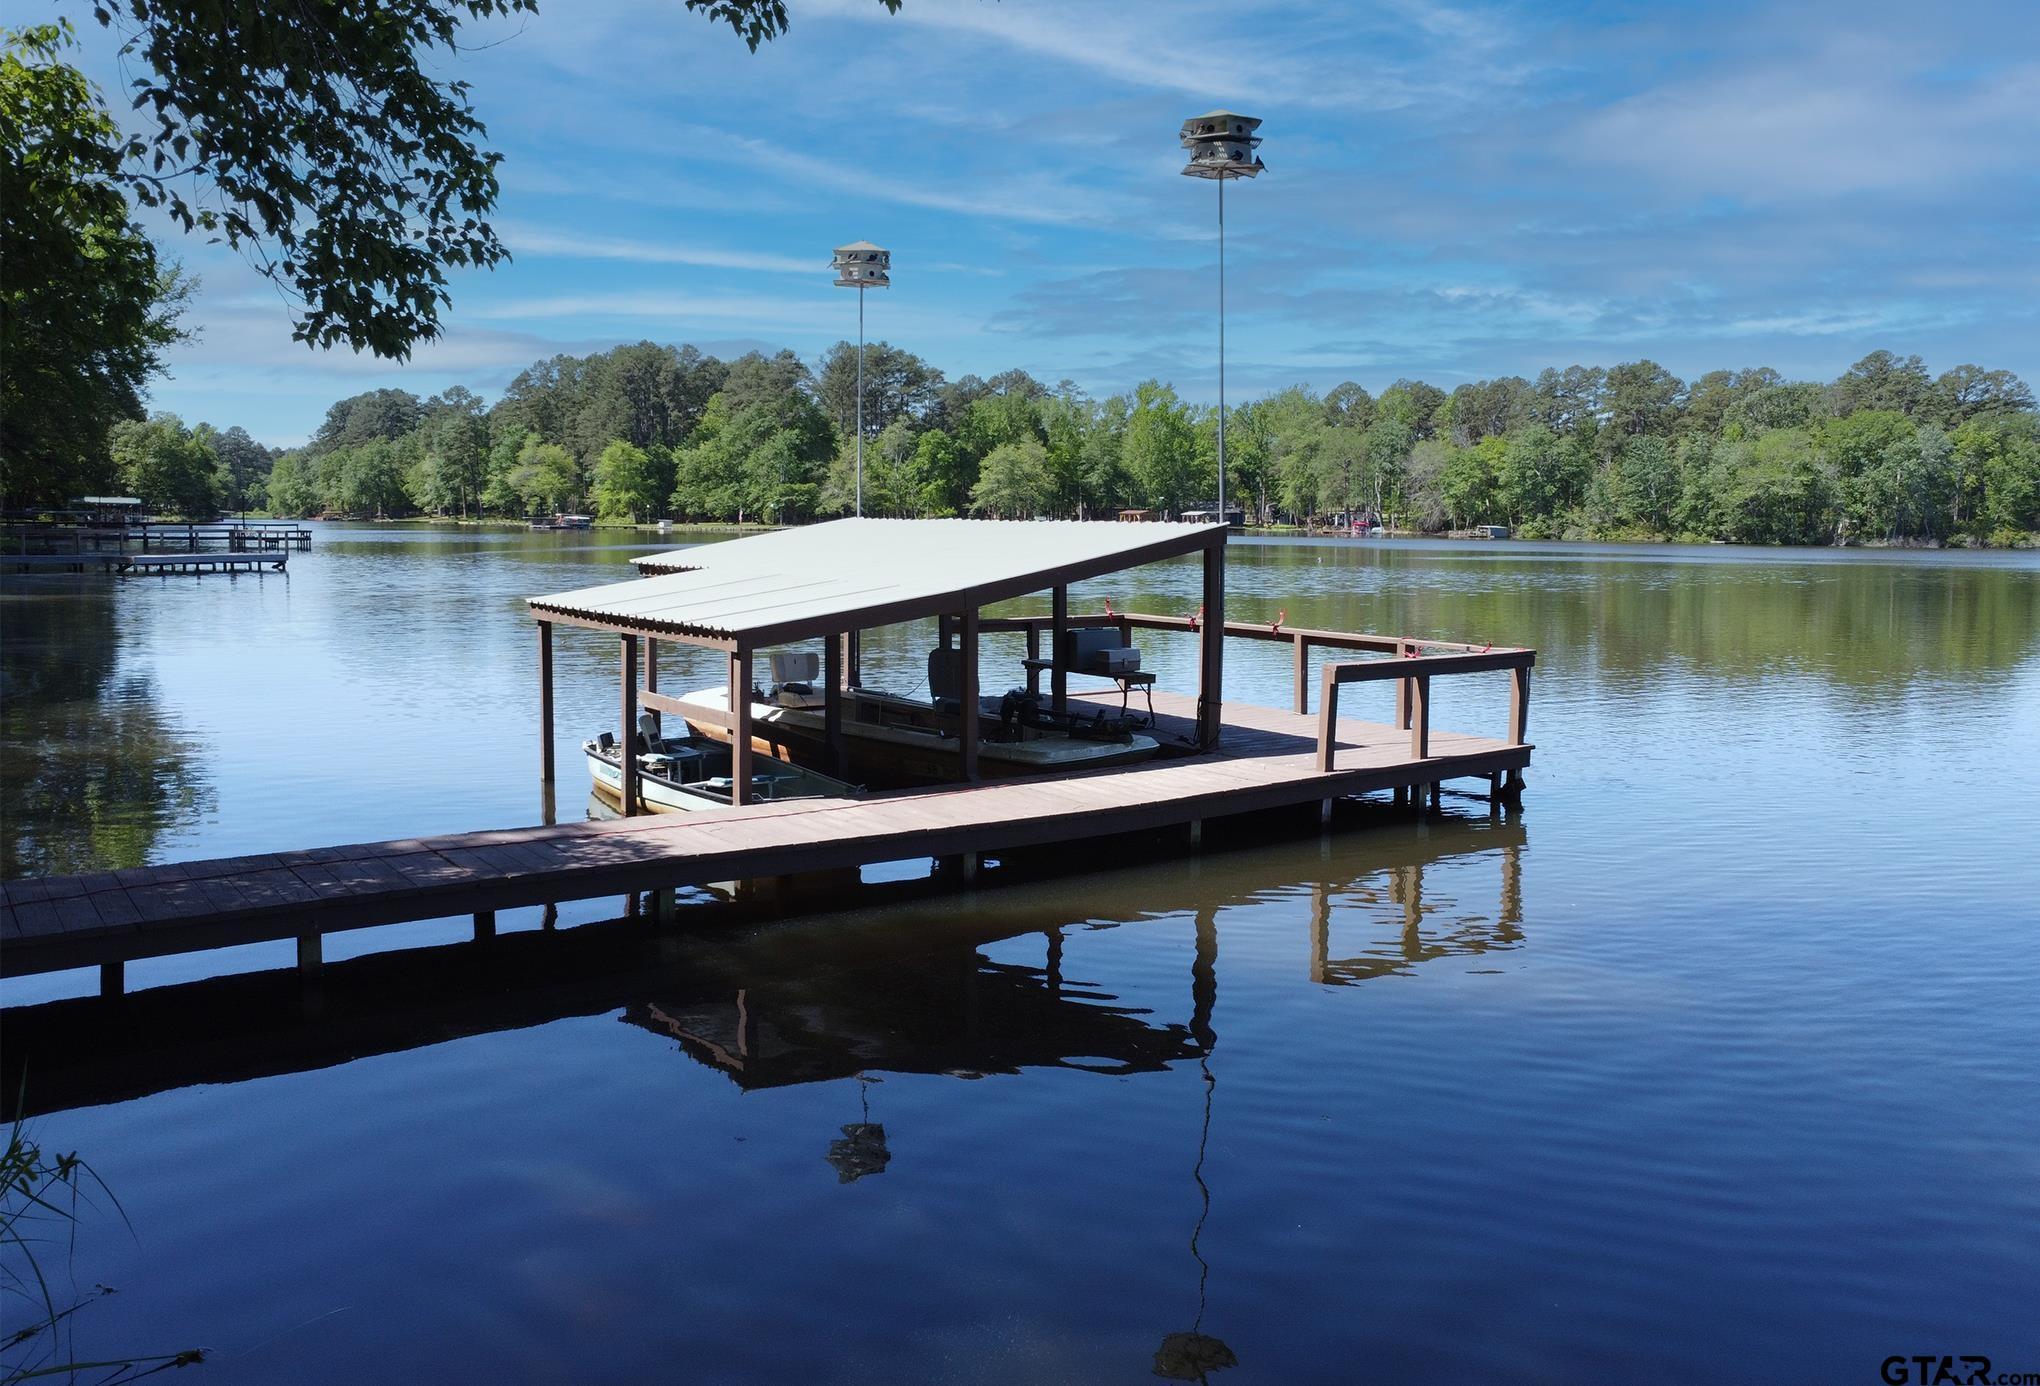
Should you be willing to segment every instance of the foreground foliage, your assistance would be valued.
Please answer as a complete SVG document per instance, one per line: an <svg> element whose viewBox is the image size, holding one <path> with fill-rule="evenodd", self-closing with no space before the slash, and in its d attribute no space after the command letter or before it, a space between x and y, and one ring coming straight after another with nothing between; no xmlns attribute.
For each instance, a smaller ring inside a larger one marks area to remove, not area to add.
<svg viewBox="0 0 2040 1386"><path fill-rule="evenodd" d="M186 289L174 269L160 264L149 241L132 221L117 180L125 147L83 75L60 60L72 37L60 24L7 32L0 41L0 291L0 496L55 500L89 490L103 477L108 429L119 420L140 416L144 383L159 369L161 350L179 337L176 322Z"/></svg>
<svg viewBox="0 0 2040 1386"><path fill-rule="evenodd" d="M49 1153L17 1122L10 1128L4 1155L0 1155L0 1301L6 1316L0 1331L0 1384L59 1378L76 1381L83 1372L103 1386L132 1381L168 1369L202 1363L206 1355L203 1349L117 1359L80 1360L73 1351L72 1316L113 1290L98 1284L90 1295L75 1299L57 1290L46 1267L54 1254L71 1244L82 1201L95 1192L119 1209L108 1189L75 1153Z"/></svg>

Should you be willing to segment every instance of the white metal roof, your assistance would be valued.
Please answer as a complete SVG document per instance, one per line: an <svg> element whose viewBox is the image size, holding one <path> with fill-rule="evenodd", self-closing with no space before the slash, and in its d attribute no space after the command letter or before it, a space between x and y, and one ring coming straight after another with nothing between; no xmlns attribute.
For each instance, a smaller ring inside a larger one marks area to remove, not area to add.
<svg viewBox="0 0 2040 1386"><path fill-rule="evenodd" d="M656 575L530 599L534 615L617 630L750 648L953 612L1224 543L1225 527L1209 524L870 519L846 519L644 556L634 562Z"/></svg>

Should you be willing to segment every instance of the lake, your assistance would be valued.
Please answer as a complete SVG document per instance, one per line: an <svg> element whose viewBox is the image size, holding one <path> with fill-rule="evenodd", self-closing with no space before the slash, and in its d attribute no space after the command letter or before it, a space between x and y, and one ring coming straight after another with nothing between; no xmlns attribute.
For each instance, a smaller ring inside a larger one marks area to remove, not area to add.
<svg viewBox="0 0 2040 1386"><path fill-rule="evenodd" d="M197 1036L292 957L287 943L129 965L129 987L162 987L162 1053L100 1075L33 1123L46 1145L82 1153L117 1196L133 1232L102 1199L57 1265L65 1284L118 1286L72 1321L81 1357L209 1347L198 1381L718 1381L1873 1380L1889 1355L1984 1353L2003 1371L2040 1365L2040 555L1249 539L1231 549L1228 606L1234 618L1536 646L1531 769L1520 815L1455 795L1427 819L1372 804L1301 840L1212 823L1199 857L1139 850L996 870L971 894L929 892L902 865L814 917L764 923L706 905L684 939L653 956L602 925L620 901L568 905L550 939L532 911L505 914L501 965L364 959L345 1015L208 1047ZM47 575L0 582L0 871L11 877L581 817L588 809L578 742L615 718L615 640L559 629L557 799L538 785L536 639L523 598L619 577L651 536L325 525L284 576L127 580ZM1195 610L1196 566L1168 563L1079 590L1077 609ZM1289 651L1232 641L1227 697L1286 707ZM1439 684L1434 726L1499 735L1506 680ZM867 682L912 690L931 634L910 628L867 638ZM331 938L328 960L461 938L464 919ZM1151 633L1145 652L1167 687L1195 686L1191 640ZM90 991L97 979L73 973L0 984L10 1008ZM721 671L676 649L661 670L669 691L714 684ZM1017 681L1017 648L988 641L986 687ZM1387 718L1381 689L1351 693L1353 715Z"/></svg>

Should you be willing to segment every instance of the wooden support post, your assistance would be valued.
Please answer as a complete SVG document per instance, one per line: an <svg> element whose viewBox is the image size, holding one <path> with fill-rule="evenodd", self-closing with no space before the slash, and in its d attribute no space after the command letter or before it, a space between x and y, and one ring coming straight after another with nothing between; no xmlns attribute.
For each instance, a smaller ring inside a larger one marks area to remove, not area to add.
<svg viewBox="0 0 2040 1386"><path fill-rule="evenodd" d="M643 644L643 686L647 691L658 692L658 665L657 642L652 636L645 636ZM663 736L663 715L656 709L652 709L652 715Z"/></svg>
<svg viewBox="0 0 2040 1386"><path fill-rule="evenodd" d="M1299 632L1293 638L1293 687L1294 711L1300 715L1308 714L1309 641Z"/></svg>
<svg viewBox="0 0 2040 1386"><path fill-rule="evenodd" d="M1067 670L1064 663L1064 655L1068 616L1068 589L1064 584L1052 588L1051 643L1049 657L1051 661L1051 711L1059 716L1065 713L1067 704Z"/></svg>
<svg viewBox="0 0 2040 1386"><path fill-rule="evenodd" d="M100 964L100 995L104 998L120 997L124 991L124 961L116 960Z"/></svg>
<svg viewBox="0 0 2040 1386"><path fill-rule="evenodd" d="M542 783L551 784L555 778L554 718L553 713L553 631L551 622L542 620L538 623L539 637L539 658L541 759Z"/></svg>
<svg viewBox="0 0 2040 1386"><path fill-rule="evenodd" d="M322 952L323 936L316 933L297 936L297 966L302 978L308 979L318 974L322 966Z"/></svg>
<svg viewBox="0 0 2040 1386"><path fill-rule="evenodd" d="M1328 666L1321 672L1321 682L1319 714L1317 768L1321 774L1332 771L1336 746L1339 691L1334 668Z"/></svg>
<svg viewBox="0 0 2040 1386"><path fill-rule="evenodd" d="M1201 849L1203 834L1203 821L1200 817L1190 820L1187 833L1188 843L1193 850Z"/></svg>
<svg viewBox="0 0 2040 1386"><path fill-rule="evenodd" d="M634 816L639 812L638 758L636 752L636 732L638 679L638 640L636 636L621 635L621 733L618 746L621 770L621 795L623 816Z"/></svg>
<svg viewBox="0 0 2040 1386"><path fill-rule="evenodd" d="M730 715L731 781L731 803L739 806L748 803L750 798L753 751L752 743L751 652L746 649L730 653L728 671L728 708Z"/></svg>
<svg viewBox="0 0 2040 1386"><path fill-rule="evenodd" d="M825 743L831 773L841 779L847 772L847 748L843 732L843 719L845 650L842 638L825 640L824 665L824 721Z"/></svg>
<svg viewBox="0 0 2040 1386"><path fill-rule="evenodd" d="M962 780L969 782L979 778L979 737L980 733L979 682L979 611L974 607L966 609L959 618L961 669L959 696L961 711L959 734L959 755Z"/></svg>
<svg viewBox="0 0 2040 1386"><path fill-rule="evenodd" d="M1321 829L1329 828L1332 821L1334 800L1328 798L1319 801L1319 824Z"/></svg>
<svg viewBox="0 0 2040 1386"><path fill-rule="evenodd" d="M1033 667L1033 662L1038 661L1040 657L1040 626L1031 622L1026 628L1026 660L1030 662L1026 672L1028 694L1038 697L1040 673L1039 667Z"/></svg>
<svg viewBox="0 0 2040 1386"><path fill-rule="evenodd" d="M1411 688L1411 735L1410 748L1412 757L1419 760L1428 758L1429 719L1430 709L1430 675L1421 675L1403 681Z"/></svg>
<svg viewBox="0 0 2040 1386"><path fill-rule="evenodd" d="M1517 745L1526 744L1530 672L1529 667L1520 667L1511 671L1512 676L1509 731L1511 743Z"/></svg>
<svg viewBox="0 0 2040 1386"><path fill-rule="evenodd" d="M847 664L847 686L854 688L861 688L861 631L852 630L846 638Z"/></svg>
<svg viewBox="0 0 2040 1386"><path fill-rule="evenodd" d="M973 851L964 853L959 860L962 881L966 886L974 887L978 879L982 859L978 852Z"/></svg>
<svg viewBox="0 0 2040 1386"><path fill-rule="evenodd" d="M492 910L481 910L474 913L474 940L479 943L496 937L496 912Z"/></svg>
<svg viewBox="0 0 2040 1386"><path fill-rule="evenodd" d="M1329 967L1329 936L1330 890L1328 883L1318 882L1312 884L1312 895L1310 965L1310 981L1323 985L1328 979Z"/></svg>
<svg viewBox="0 0 2040 1386"><path fill-rule="evenodd" d="M1400 729L1409 729L1411 722L1410 679L1398 679L1396 683L1396 718L1395 725ZM1397 641L1396 658L1408 658L1410 649L1408 641Z"/></svg>
<svg viewBox="0 0 2040 1386"><path fill-rule="evenodd" d="M1222 722L1223 649L1225 624L1225 551L1222 541L1205 548L1203 559L1203 594L1204 616L1202 628L1198 717L1198 739L1201 747L1208 749L1218 744Z"/></svg>

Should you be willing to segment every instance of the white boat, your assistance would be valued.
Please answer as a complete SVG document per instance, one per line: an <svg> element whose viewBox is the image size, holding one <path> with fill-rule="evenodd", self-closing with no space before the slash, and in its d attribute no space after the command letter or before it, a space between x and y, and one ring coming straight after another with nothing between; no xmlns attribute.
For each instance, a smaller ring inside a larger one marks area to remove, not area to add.
<svg viewBox="0 0 2040 1386"><path fill-rule="evenodd" d="M1142 761L1158 754L1159 741L1135 728L1133 719L1099 710L1056 718L1043 709L1041 699L1017 691L980 699L979 773L988 779L1096 769ZM848 773L861 782L884 788L946 783L960 778L960 715L953 701L918 700L869 688L849 688L842 691L842 729ZM806 766L828 764L823 693L812 682L811 664L802 678L779 683L761 696L754 688L751 712L754 752ZM683 700L713 712L728 712L727 689L714 687L689 692ZM689 723L693 738L728 746L728 729L706 722Z"/></svg>
<svg viewBox="0 0 2040 1386"><path fill-rule="evenodd" d="M730 754L726 739L720 743L696 736L661 737L655 717L641 715L637 777L639 809L652 812L691 812L728 807L731 801ZM775 760L754 760L748 803L794 799L863 796L862 788L793 764ZM607 732L582 744L596 795L614 808L622 807L622 761L614 735Z"/></svg>

